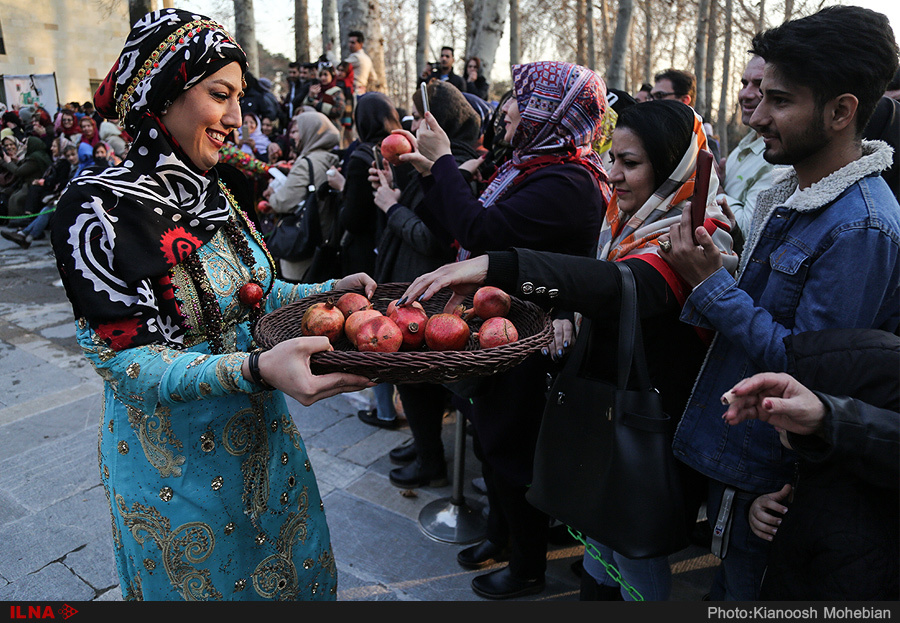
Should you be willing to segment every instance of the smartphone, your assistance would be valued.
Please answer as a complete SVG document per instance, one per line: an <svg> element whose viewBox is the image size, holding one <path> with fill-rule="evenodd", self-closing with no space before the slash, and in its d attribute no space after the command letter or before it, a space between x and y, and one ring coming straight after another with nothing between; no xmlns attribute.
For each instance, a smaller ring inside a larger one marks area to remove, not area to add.
<svg viewBox="0 0 900 623"><path fill-rule="evenodd" d="M422 115L424 120L425 113L429 112L429 106L427 90L427 86L425 82L421 82L420 85L423 106Z"/></svg>
<svg viewBox="0 0 900 623"><path fill-rule="evenodd" d="M374 156L374 162L377 169L383 170L383 156L381 152L380 147L376 145L372 147L372 151Z"/></svg>
<svg viewBox="0 0 900 623"><path fill-rule="evenodd" d="M694 190L690 207L691 212L692 236L695 245L699 244L695 233L697 228L703 225L705 220L707 197L709 189L709 183L713 160L712 154L705 150L701 150L697 157Z"/></svg>

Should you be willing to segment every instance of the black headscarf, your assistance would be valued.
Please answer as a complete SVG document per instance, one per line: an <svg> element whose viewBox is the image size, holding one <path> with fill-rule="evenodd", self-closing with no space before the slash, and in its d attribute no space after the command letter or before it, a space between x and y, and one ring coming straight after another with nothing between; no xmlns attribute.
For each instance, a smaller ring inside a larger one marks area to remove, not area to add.
<svg viewBox="0 0 900 623"><path fill-rule="evenodd" d="M209 18L171 8L148 14L133 27L121 55L95 96L96 107L106 116L114 109L129 131L137 134L123 164L73 179L60 199L52 228L52 239L58 266L76 317L85 317L100 337L116 350L151 343L182 344L186 328L167 272L214 236L232 214L215 170L199 171L183 153L156 114L191 87L233 61L246 69L246 57L228 33Z"/></svg>
<svg viewBox="0 0 900 623"><path fill-rule="evenodd" d="M359 97L353 113L355 117L358 137L361 143L377 144L390 133L392 128L401 129L399 116L395 107L387 96L379 92L367 92Z"/></svg>

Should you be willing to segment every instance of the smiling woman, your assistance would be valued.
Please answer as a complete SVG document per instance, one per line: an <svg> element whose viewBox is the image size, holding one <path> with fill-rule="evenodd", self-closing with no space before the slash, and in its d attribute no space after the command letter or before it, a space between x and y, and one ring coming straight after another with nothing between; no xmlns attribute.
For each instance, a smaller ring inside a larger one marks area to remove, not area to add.
<svg viewBox="0 0 900 623"><path fill-rule="evenodd" d="M319 284L289 284L278 279L273 259L235 198L244 194L227 186L245 178L217 164L225 135L241 125L239 102L247 62L239 46L218 23L197 14L168 9L146 15L136 23L117 62L94 96L97 108L105 118L118 118L135 141L122 164L98 172L91 169L71 183L59 201L51 236L60 274L77 320L77 339L106 386L99 445L101 478L110 502L117 567L124 599L169 600L335 600L336 568L320 495L305 447L286 405L285 393L305 405L343 391L355 391L370 385L366 378L342 374L312 376L308 366L309 354L331 347L327 338L305 337L287 341L265 352L257 348L250 324L276 307L336 286L374 290L375 283L364 273Z"/></svg>

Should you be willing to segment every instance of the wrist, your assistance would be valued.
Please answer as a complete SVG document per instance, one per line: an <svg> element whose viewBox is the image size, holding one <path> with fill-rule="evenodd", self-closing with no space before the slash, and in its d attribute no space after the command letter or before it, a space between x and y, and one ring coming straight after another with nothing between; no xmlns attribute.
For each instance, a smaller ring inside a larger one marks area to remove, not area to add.
<svg viewBox="0 0 900 623"><path fill-rule="evenodd" d="M249 375L248 379L255 383L264 389L269 391L277 389L268 383L263 377L260 370L259 363L260 356L264 352L263 349L257 349L251 351L242 367L245 378Z"/></svg>

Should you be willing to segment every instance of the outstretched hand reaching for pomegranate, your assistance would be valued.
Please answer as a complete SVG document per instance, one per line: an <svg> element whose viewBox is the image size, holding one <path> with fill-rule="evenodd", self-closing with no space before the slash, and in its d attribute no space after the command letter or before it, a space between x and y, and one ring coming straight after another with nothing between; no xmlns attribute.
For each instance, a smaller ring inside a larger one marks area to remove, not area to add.
<svg viewBox="0 0 900 623"><path fill-rule="evenodd" d="M489 263L488 256L483 255L464 261L445 265L431 272L422 275L412 282L400 299L400 305L410 304L414 301L423 301L428 300L442 289L449 287L453 292L445 307L445 311L450 312L463 302L466 296L476 291L480 285L484 284L487 274Z"/></svg>

